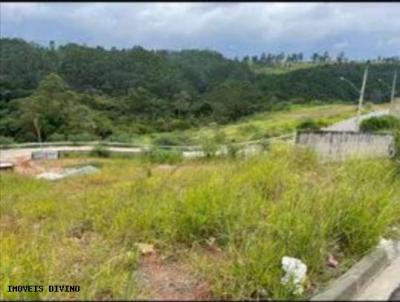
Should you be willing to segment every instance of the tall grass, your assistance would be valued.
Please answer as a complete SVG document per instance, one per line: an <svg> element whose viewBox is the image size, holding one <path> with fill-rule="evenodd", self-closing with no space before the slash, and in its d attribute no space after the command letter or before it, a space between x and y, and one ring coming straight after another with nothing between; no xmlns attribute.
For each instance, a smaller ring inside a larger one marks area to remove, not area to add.
<svg viewBox="0 0 400 302"><path fill-rule="evenodd" d="M83 290L79 295L42 293L39 298L83 298L135 299L142 293L137 282L138 259L135 242L151 242L161 254L178 253L182 257L193 256L193 269L211 282L213 297L242 299L259 298L297 298L290 289L280 284L283 273L279 264L284 255L300 258L309 267L308 284L318 285L326 279L326 260L329 253L334 253L344 267L369 251L400 217L400 178L396 176L394 164L388 160L349 161L344 163L320 163L310 151L275 145L267 155L238 160L228 159L181 163L179 170L163 170L154 165L150 167L152 173L147 172L148 164L126 159L101 159L104 168L100 174L72 178L56 184L21 177L7 173L2 176L1 217L1 265L0 277L3 282L2 299L38 298L35 294L23 293L19 295L6 292L6 285L13 284L62 282L79 284ZM217 259L201 252L212 236L221 250ZM311 293L306 291L303 298Z"/></svg>

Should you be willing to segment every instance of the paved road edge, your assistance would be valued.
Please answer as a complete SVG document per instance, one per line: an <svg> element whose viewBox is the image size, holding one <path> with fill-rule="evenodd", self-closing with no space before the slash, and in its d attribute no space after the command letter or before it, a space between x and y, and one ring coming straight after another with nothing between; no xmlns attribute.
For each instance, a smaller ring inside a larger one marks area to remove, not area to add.
<svg viewBox="0 0 400 302"><path fill-rule="evenodd" d="M386 267L390 264L395 257L400 255L400 245L398 241L393 241L390 246L379 246L370 253L365 256L344 274L330 284L321 292L310 299L310 301L329 301L348 300L354 297L362 287L368 283L374 276L378 274Z"/></svg>

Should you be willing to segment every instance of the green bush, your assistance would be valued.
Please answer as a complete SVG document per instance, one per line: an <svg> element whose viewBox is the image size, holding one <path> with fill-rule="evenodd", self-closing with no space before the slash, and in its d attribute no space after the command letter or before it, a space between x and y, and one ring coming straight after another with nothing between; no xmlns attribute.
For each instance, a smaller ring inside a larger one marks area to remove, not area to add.
<svg viewBox="0 0 400 302"><path fill-rule="evenodd" d="M114 142L131 143L132 141L132 136L130 134L126 133L113 133L108 139L108 141Z"/></svg>
<svg viewBox="0 0 400 302"><path fill-rule="evenodd" d="M164 130L165 131L181 130L185 130L191 128L192 126L189 121L177 119L174 119L170 121L165 123L166 124Z"/></svg>
<svg viewBox="0 0 400 302"><path fill-rule="evenodd" d="M227 149L227 155L231 158L237 158L238 155L240 150L240 147L233 142L230 143L226 145Z"/></svg>
<svg viewBox="0 0 400 302"><path fill-rule="evenodd" d="M86 133L82 133L80 134L72 134L68 135L68 140L72 141L73 142L79 142L92 141L96 141L100 138L92 134Z"/></svg>
<svg viewBox="0 0 400 302"><path fill-rule="evenodd" d="M191 128L192 126L190 122L186 120L178 119L168 119L160 118L155 121L154 126L157 131L164 132L178 130L185 130Z"/></svg>
<svg viewBox="0 0 400 302"><path fill-rule="evenodd" d="M65 141L66 140L66 136L64 134L58 133L53 133L53 134L49 136L48 141L55 142Z"/></svg>
<svg viewBox="0 0 400 302"><path fill-rule="evenodd" d="M220 144L225 142L226 140L226 136L225 132L222 131L218 129L216 130L215 130L213 138L215 142Z"/></svg>
<svg viewBox="0 0 400 302"><path fill-rule="evenodd" d="M0 136L0 145L5 145L12 144L14 143L14 139L10 137Z"/></svg>
<svg viewBox="0 0 400 302"><path fill-rule="evenodd" d="M237 129L237 133L240 135L247 135L249 133L257 133L261 132L261 129L255 125L253 124L248 124L240 126Z"/></svg>
<svg viewBox="0 0 400 302"><path fill-rule="evenodd" d="M176 164L183 161L183 156L182 152L175 150L171 150L155 148L150 149L152 150L147 151L144 155L145 159L151 163L166 164Z"/></svg>
<svg viewBox="0 0 400 302"><path fill-rule="evenodd" d="M136 134L147 134L155 131L154 127L152 127L152 126L139 123L132 123L130 127L131 131Z"/></svg>
<svg viewBox="0 0 400 302"><path fill-rule="evenodd" d="M160 146L175 146L180 144L181 143L178 136L177 138L177 136L170 133L164 133L166 134L161 134L153 140L153 143Z"/></svg>
<svg viewBox="0 0 400 302"><path fill-rule="evenodd" d="M93 156L98 157L102 157L107 158L111 156L111 154L110 150L105 147L101 145L97 145L91 150L90 155Z"/></svg>
<svg viewBox="0 0 400 302"><path fill-rule="evenodd" d="M327 125L324 121L320 120L315 120L308 118L301 122L300 122L296 128L299 130L319 130Z"/></svg>
<svg viewBox="0 0 400 302"><path fill-rule="evenodd" d="M398 128L394 133L394 157L398 160L400 160L400 128Z"/></svg>
<svg viewBox="0 0 400 302"><path fill-rule="evenodd" d="M251 135L249 139L252 140L257 140L261 139L265 137L266 133L264 132L260 129L261 130L257 131Z"/></svg>
<svg viewBox="0 0 400 302"><path fill-rule="evenodd" d="M373 117L363 120L360 125L360 130L363 132L375 132L388 130L387 131L393 130L400 127L400 120L397 118L393 116L389 115L385 115L383 116L377 117Z"/></svg>
<svg viewBox="0 0 400 302"><path fill-rule="evenodd" d="M202 145L202 149L204 153L206 158L211 158L216 156L216 152L218 151L218 145L215 141L208 139L206 139L203 143Z"/></svg>
<svg viewBox="0 0 400 302"><path fill-rule="evenodd" d="M268 139L264 138L260 140L260 144L263 151L269 151L271 147L271 143Z"/></svg>
<svg viewBox="0 0 400 302"><path fill-rule="evenodd" d="M278 136L282 133L281 132L277 127L274 126L272 127L265 132L263 136L264 138L268 138Z"/></svg>

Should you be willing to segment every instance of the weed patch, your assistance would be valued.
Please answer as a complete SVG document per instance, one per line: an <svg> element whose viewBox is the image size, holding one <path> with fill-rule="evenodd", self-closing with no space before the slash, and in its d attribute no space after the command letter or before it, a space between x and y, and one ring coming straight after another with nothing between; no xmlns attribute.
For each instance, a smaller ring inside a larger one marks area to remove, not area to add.
<svg viewBox="0 0 400 302"><path fill-rule="evenodd" d="M136 277L142 273L141 256L137 253L136 244L142 242L153 245L168 272L173 258L180 268L182 259L192 259L184 265L188 272L196 272L196 278L208 284L207 292L213 299L304 299L313 294L318 287L340 274L377 244L381 236L388 236L392 226L400 223L400 180L395 162L390 160L351 160L340 163L320 163L313 152L282 145L273 145L268 153L246 159L229 157L204 161L182 161L176 173L167 173L154 167L162 163L176 163L176 155L154 153L146 159L101 159L102 169L98 174L58 183L48 183L6 172L2 176L1 213L1 264L0 277L4 282L1 299L134 299L158 296L154 293L144 292ZM281 260L283 256L297 257L307 264L308 271L304 294L296 296L290 287L281 284L282 273ZM56 282L81 285L82 292L58 295L52 293L7 293L6 284L26 284L39 282L47 285ZM338 261L337 268L328 267L327 260L332 253ZM177 297L176 293L170 292L165 298ZM194 284L193 290L199 290Z"/></svg>

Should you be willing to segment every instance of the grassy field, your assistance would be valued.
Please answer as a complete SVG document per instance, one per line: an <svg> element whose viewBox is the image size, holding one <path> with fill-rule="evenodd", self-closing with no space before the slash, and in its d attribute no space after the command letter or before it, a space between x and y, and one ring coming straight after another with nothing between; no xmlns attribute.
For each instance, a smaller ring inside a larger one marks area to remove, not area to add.
<svg viewBox="0 0 400 302"><path fill-rule="evenodd" d="M183 299L212 298L216 299L299 298L309 297L331 278L336 277L378 243L380 236L389 236L391 226L399 222L400 212L400 171L391 160L352 160L342 163L319 163L312 152L278 144L267 153L247 159L220 158L185 161L172 165L151 163L140 158L122 159L72 158L53 161L54 165L68 166L91 162L101 168L101 172L88 176L82 176L51 183L8 172L1 173L1 199L0 234L1 266L0 271L1 299ZM281 259L285 255L299 258L308 265L308 277L303 295L296 297L291 288L279 283L282 276ZM61 284L80 285L80 293L7 293L7 285L38 284ZM136 243L152 244L156 251L149 257L140 254ZM330 253L340 262L337 268L329 268L326 262Z"/></svg>
<svg viewBox="0 0 400 302"><path fill-rule="evenodd" d="M178 131L167 133L158 133L150 135L146 135L137 139L143 143L151 143L165 137L167 142L174 139L182 144L200 144L207 140L214 140L221 142L233 140L239 142L259 139L282 135L293 132L300 123L307 119L312 119L321 121L327 125L335 123L344 119L357 115L357 109L355 105L339 104L331 104L329 105L291 105L287 110L272 111L256 114L242 119L235 123L221 126L217 125L182 131ZM387 104L381 105L374 105L370 104L363 110L366 112L387 108Z"/></svg>
<svg viewBox="0 0 400 302"><path fill-rule="evenodd" d="M192 128L185 130L179 130L168 132L163 132L144 134L134 134L126 132L123 139L115 139L111 141L124 143L154 145L170 145L190 146L195 145L202 146L208 142L219 144L224 144L234 142L242 142L265 139L269 138L293 133L299 125L305 121L311 120L317 122L318 124L327 126L348 118L355 116L358 108L354 105L336 103L324 105L318 104L311 105L297 104L288 106L286 109L258 113L240 119L236 122L223 125L212 123L210 125L197 128ZM363 112L365 113L377 110L388 108L388 104L365 104Z"/></svg>
<svg viewBox="0 0 400 302"><path fill-rule="evenodd" d="M285 66L286 65L280 64L282 65L268 66L263 66L251 65L252 70L257 73L266 74L282 74L290 72L301 69L304 69L316 67L318 65L311 63L307 62L303 62L301 63L289 64Z"/></svg>

